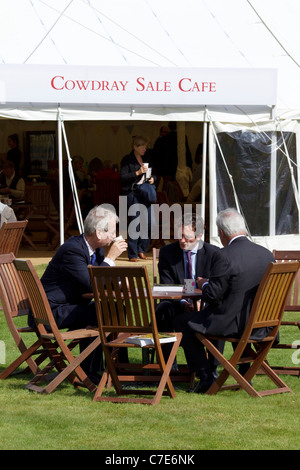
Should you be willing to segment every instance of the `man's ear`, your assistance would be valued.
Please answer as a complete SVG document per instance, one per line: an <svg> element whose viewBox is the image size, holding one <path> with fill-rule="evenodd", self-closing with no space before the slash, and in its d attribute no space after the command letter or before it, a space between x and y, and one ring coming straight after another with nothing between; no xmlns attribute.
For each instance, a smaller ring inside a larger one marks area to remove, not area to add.
<svg viewBox="0 0 300 470"><path fill-rule="evenodd" d="M96 229L95 234L98 240L100 240L102 237L102 230L98 229Z"/></svg>

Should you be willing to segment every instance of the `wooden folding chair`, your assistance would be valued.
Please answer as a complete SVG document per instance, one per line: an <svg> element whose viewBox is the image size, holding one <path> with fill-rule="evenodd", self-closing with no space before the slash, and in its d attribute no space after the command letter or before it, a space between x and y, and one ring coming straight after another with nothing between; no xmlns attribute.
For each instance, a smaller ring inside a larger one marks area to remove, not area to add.
<svg viewBox="0 0 300 470"><path fill-rule="evenodd" d="M35 376L26 386L26 388L43 393L51 393L63 380L67 379L74 385L83 385L93 392L96 390L96 386L91 381L83 370L80 365L95 349L100 343L100 337L97 329L93 328L86 328L63 332L58 329L42 284L31 262L23 260L15 260L15 265L20 276L25 286L28 296L35 321L42 343L48 351L49 355L52 360L42 371L38 372ZM86 338L95 338L76 358L71 351L80 341ZM54 365L59 373L46 386L42 387L36 385L42 380L46 378L49 371L53 369Z"/></svg>
<svg viewBox="0 0 300 470"><path fill-rule="evenodd" d="M28 348L20 335L24 334L33 333L37 334L37 331L27 326L29 307L30 307L28 297L22 281L17 272L14 263L15 257L13 253L0 255L0 297L6 321L12 336L21 354L7 367L0 373L0 379L5 379L17 369L22 364L26 361L29 367L22 372L26 373L28 369L35 375L39 370L38 365L48 356L44 349L41 349L42 341L37 337L35 342ZM17 326L15 322L18 317L23 317L25 320L25 326ZM39 358L34 360L32 356L39 353Z"/></svg>
<svg viewBox="0 0 300 470"><path fill-rule="evenodd" d="M29 220L21 220L23 221L8 222L8 223L4 222L0 229L0 254L5 254L12 253L17 256L20 244L26 227Z"/></svg>
<svg viewBox="0 0 300 470"><path fill-rule="evenodd" d="M211 395L216 394L219 390L243 388L249 395L259 397L276 393L293 392L271 368L266 361L267 355L274 342L279 329L283 314L286 300L289 290L294 280L299 267L299 262L292 262L290 263L270 263L261 281L253 303L247 324L241 338L218 337L196 333L196 336L202 343L218 360L224 368L217 380L211 386L206 393ZM250 383L260 368L273 382L276 386L276 388L261 391L257 391L251 383ZM223 341L232 343L235 347L234 351L230 359L226 359L210 341L217 339ZM253 340L252 335L255 329L264 327L269 329L267 336L261 340ZM236 368L237 364L247 363L251 364L244 376L241 375ZM237 383L232 385L223 385L229 376L233 377Z"/></svg>
<svg viewBox="0 0 300 470"><path fill-rule="evenodd" d="M99 267L89 266L90 273L96 307L100 336L106 362L106 368L94 397L94 401L130 402L156 405L160 400L163 394L172 398L176 396L170 377L170 372L182 337L182 333L174 333L176 338L166 365L159 340L151 289L146 267ZM140 348L140 346L126 342L127 337L141 334L152 334L155 343L144 348L154 349L156 353L157 363L130 363L122 364L118 363L118 352L120 348ZM156 390L135 388L130 390L121 385L125 382L156 382ZM109 377L111 377L117 396L102 396ZM134 394L138 397L127 396ZM147 398L150 394L154 398Z"/></svg>
<svg viewBox="0 0 300 470"><path fill-rule="evenodd" d="M49 229L45 223L50 217L50 205L51 189L50 185L46 184L28 184L25 189L25 201L32 203L32 211L28 215L28 224L27 229L30 234L34 232L45 233L47 234L47 242L51 241L50 240L50 234ZM29 238L31 246L35 249L37 249L36 245L37 241L33 240L33 237L27 234L27 241Z"/></svg>
<svg viewBox="0 0 300 470"><path fill-rule="evenodd" d="M298 271L294 282L288 294L285 305L284 312L300 312L300 271ZM273 255L275 259L278 263L285 263L293 261L300 261L300 251L273 250ZM295 375L300 376L300 367L285 366L271 366L278 374ZM287 350L296 349L300 349L300 345L284 343L280 341L278 344L274 344L272 348L281 349L289 349ZM293 326L300 329L300 320L300 316L298 316L299 319L293 320L284 320L281 322L281 326Z"/></svg>

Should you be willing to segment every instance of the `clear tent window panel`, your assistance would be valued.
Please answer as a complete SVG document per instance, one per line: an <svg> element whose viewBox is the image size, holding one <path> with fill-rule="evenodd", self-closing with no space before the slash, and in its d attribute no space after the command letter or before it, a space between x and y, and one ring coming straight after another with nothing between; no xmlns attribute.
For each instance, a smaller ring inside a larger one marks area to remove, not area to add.
<svg viewBox="0 0 300 470"><path fill-rule="evenodd" d="M217 199L217 211L230 207L234 207L238 205L246 219L250 234L254 236L262 236L292 234L299 233L299 217L296 199L297 186L293 185L292 173L296 183L298 178L298 172L296 162L296 135L291 132L257 132L242 130L232 132L221 132L217 134L219 145L216 152L216 177Z"/></svg>

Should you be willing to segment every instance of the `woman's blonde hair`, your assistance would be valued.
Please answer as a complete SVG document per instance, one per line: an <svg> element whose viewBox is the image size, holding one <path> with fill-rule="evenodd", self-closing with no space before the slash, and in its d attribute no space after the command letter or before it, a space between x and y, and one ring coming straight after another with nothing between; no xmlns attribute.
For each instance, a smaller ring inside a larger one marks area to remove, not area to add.
<svg viewBox="0 0 300 470"><path fill-rule="evenodd" d="M140 136L134 136L132 140L132 146L142 146L147 145L148 141L144 137Z"/></svg>

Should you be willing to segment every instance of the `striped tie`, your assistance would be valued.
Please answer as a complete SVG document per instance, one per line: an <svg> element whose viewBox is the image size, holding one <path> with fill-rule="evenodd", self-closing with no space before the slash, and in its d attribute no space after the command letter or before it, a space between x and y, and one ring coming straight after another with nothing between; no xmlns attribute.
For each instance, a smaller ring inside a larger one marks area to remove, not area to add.
<svg viewBox="0 0 300 470"><path fill-rule="evenodd" d="M189 279L193 279L192 270L192 266L191 251L187 251L188 263L188 277Z"/></svg>

